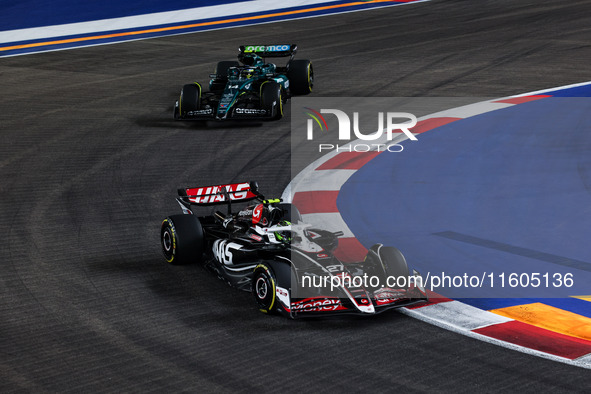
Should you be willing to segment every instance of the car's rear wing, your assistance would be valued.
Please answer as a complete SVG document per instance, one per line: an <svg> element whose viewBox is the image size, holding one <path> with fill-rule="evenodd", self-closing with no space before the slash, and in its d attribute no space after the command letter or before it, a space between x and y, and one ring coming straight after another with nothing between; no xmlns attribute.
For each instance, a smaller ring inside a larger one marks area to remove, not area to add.
<svg viewBox="0 0 591 394"><path fill-rule="evenodd" d="M278 45L248 45L240 46L239 50L242 54L246 54L253 53L258 55L262 57L285 57L289 56L293 57L297 50L297 44L280 44Z"/></svg>
<svg viewBox="0 0 591 394"><path fill-rule="evenodd" d="M230 204L233 202L238 202L249 201L257 198L261 199L265 198L258 192L258 186L256 182L245 182L241 183L227 184L199 187L191 187L178 189L179 196L177 199L182 205L189 206L191 205L206 206L222 204Z"/></svg>

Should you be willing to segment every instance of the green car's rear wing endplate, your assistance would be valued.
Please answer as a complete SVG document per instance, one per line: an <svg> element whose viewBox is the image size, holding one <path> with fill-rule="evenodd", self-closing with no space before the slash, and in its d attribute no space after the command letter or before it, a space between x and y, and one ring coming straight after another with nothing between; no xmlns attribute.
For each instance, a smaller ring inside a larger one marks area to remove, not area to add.
<svg viewBox="0 0 591 394"><path fill-rule="evenodd" d="M239 51L244 54L252 53L258 55L262 57L281 57L294 56L297 50L297 44L280 44L278 45L245 45L239 47Z"/></svg>

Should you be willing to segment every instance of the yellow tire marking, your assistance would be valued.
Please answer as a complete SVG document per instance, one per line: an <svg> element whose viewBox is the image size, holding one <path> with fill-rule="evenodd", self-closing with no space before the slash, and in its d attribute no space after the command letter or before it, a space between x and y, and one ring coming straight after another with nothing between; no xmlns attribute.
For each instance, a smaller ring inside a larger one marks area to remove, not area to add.
<svg viewBox="0 0 591 394"><path fill-rule="evenodd" d="M267 310L259 309L261 311L265 313L267 313L271 310L275 303L276 293L276 286L269 269L266 265L262 264L260 264L256 266L254 271L255 271L259 268L263 269L267 273L272 286L272 294L273 296L272 301L270 305L272 307Z"/></svg>

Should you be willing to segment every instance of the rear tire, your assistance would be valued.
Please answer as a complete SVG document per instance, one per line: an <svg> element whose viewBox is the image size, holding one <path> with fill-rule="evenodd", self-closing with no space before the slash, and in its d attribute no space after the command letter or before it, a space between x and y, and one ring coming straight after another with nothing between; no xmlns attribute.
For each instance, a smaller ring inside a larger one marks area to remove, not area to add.
<svg viewBox="0 0 591 394"><path fill-rule="evenodd" d="M215 70L216 77L210 83L209 90L214 93L219 94L223 92L226 86L228 79L228 72L229 68L234 67L238 67L240 66L239 62L235 61L221 61L217 63Z"/></svg>
<svg viewBox="0 0 591 394"><path fill-rule="evenodd" d="M197 83L187 84L183 86L179 100L179 113L181 117L184 117L188 112L195 111L200 109L201 99L201 94L202 90L201 85Z"/></svg>
<svg viewBox="0 0 591 394"><path fill-rule="evenodd" d="M271 119L276 120L283 118L283 103L282 90L281 85L275 82L265 82L261 87L261 104L262 108L268 110L271 115Z"/></svg>
<svg viewBox="0 0 591 394"><path fill-rule="evenodd" d="M238 67L240 66L239 62L235 61L221 61L217 63L215 71L216 77L216 79L227 81L228 79L228 69L232 67Z"/></svg>
<svg viewBox="0 0 591 394"><path fill-rule="evenodd" d="M252 282L252 292L260 311L264 313L271 313L275 312L277 304L276 295L276 283L275 276L271 268L264 264L259 264L254 270Z"/></svg>
<svg viewBox="0 0 591 394"><path fill-rule="evenodd" d="M164 256L167 262L171 264L187 264L201 261L204 248L204 236L202 226L199 220L196 216L188 214L183 214L179 215L173 215L163 220L161 227L161 245Z"/></svg>
<svg viewBox="0 0 591 394"><path fill-rule="evenodd" d="M314 81L314 75L312 63L308 60L301 59L303 60L294 60L290 63L287 75L290 84L289 87L292 95L306 95L312 92Z"/></svg>

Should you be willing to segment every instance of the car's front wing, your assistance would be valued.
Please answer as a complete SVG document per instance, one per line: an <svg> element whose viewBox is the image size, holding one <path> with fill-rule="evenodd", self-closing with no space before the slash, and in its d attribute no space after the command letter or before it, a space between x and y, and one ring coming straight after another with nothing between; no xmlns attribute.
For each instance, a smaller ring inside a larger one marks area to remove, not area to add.
<svg viewBox="0 0 591 394"><path fill-rule="evenodd" d="M187 112L181 115L179 112L178 100L175 105L174 114L174 120L202 120L200 121L214 120L268 120L273 118L270 110L259 108L249 108L239 107L233 108L224 113L223 115L219 113L217 109L211 107Z"/></svg>
<svg viewBox="0 0 591 394"><path fill-rule="evenodd" d="M353 314L358 315L374 315L389 310L413 305L428 302L428 296L417 288L412 288L408 290L398 291L399 295L392 297L381 297L373 294L367 297L356 297L352 299L348 297L319 296L304 298L291 298L290 292L286 289L278 287L276 293L278 301L278 311L283 314L291 318L310 317L333 315Z"/></svg>

